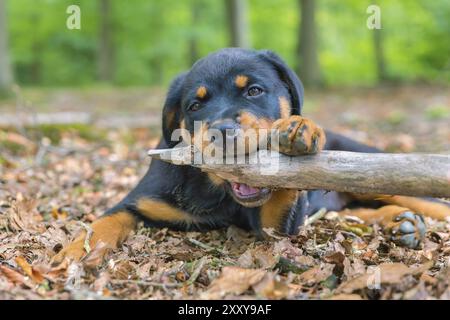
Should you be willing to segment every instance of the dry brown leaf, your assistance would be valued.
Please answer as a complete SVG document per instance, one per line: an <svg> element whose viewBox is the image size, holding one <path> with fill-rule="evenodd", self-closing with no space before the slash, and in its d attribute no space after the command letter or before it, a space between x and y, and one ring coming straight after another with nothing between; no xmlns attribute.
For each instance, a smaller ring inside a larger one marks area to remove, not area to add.
<svg viewBox="0 0 450 320"><path fill-rule="evenodd" d="M333 264L342 265L344 261L345 257L345 256L343 253L339 252L334 252L325 256L324 259L325 262Z"/></svg>
<svg viewBox="0 0 450 320"><path fill-rule="evenodd" d="M15 260L19 267L23 270L25 274L31 278L35 283L40 284L44 281L44 278L40 271L37 270L30 265L23 257L19 256Z"/></svg>
<svg viewBox="0 0 450 320"><path fill-rule="evenodd" d="M401 282L403 277L407 275L413 275L422 273L427 270L432 266L432 263L427 263L418 267L414 268L409 267L402 263L386 263L378 266L374 268L372 272L364 274L342 284L338 287L337 292L351 293L357 290L378 284L376 283L379 279L379 284L396 284Z"/></svg>
<svg viewBox="0 0 450 320"><path fill-rule="evenodd" d="M285 236L276 231L274 228L263 228L263 230L265 234L268 238L272 238L278 240L284 239L285 237Z"/></svg>
<svg viewBox="0 0 450 320"><path fill-rule="evenodd" d="M277 256L272 252L271 248L267 248L266 246L262 246L254 249L248 249L239 257L238 261L238 265L245 268L255 268L272 269L277 264L278 260Z"/></svg>
<svg viewBox="0 0 450 320"><path fill-rule="evenodd" d="M43 275L44 274L47 279L54 281L59 278L62 277L67 277L67 271L70 264L70 259L65 258L60 264L55 267L49 269L48 266L41 266L37 267L40 271Z"/></svg>
<svg viewBox="0 0 450 320"><path fill-rule="evenodd" d="M67 219L68 215L69 215L67 211L61 208L54 207L51 212L52 217L56 220L63 220Z"/></svg>
<svg viewBox="0 0 450 320"><path fill-rule="evenodd" d="M344 270L343 270L345 275L347 279L351 279L366 272L366 268L365 265L360 259L356 258L353 259L352 263L349 258L345 258L343 262Z"/></svg>
<svg viewBox="0 0 450 320"><path fill-rule="evenodd" d="M257 295L263 297L267 299L281 299L289 297L290 291L289 286L284 282L279 280L277 276L273 273L266 273L262 280L254 285L253 284L253 289Z"/></svg>
<svg viewBox="0 0 450 320"><path fill-rule="evenodd" d="M109 272L102 272L98 278L94 281L93 288L98 294L104 294L106 287L111 280L111 278Z"/></svg>
<svg viewBox="0 0 450 320"><path fill-rule="evenodd" d="M15 284L21 285L24 284L30 287L31 287L25 276L24 276L20 273L8 267L0 265L0 270L1 272L7 279Z"/></svg>
<svg viewBox="0 0 450 320"><path fill-rule="evenodd" d="M267 248L263 247L258 247L254 252L254 256L257 263L258 267L265 269L271 269L277 264L278 260L276 256L272 252L272 251Z"/></svg>
<svg viewBox="0 0 450 320"><path fill-rule="evenodd" d="M258 283L265 276L266 272L260 269L246 269L238 267L224 267L220 276L213 281L209 288L202 296L203 299L218 299L223 297L228 294L240 295L246 291L252 286Z"/></svg>
<svg viewBox="0 0 450 320"><path fill-rule="evenodd" d="M302 255L302 250L293 244L290 239L286 238L276 242L273 247L273 251L275 254L284 256L289 259L294 259L298 256Z"/></svg>
<svg viewBox="0 0 450 320"><path fill-rule="evenodd" d="M46 229L41 225L39 223L43 220L42 217L37 210L37 206L38 202L37 199L25 199L21 193L17 193L17 200L13 202L11 208L12 212L9 216L9 224L11 228L15 231L26 231L32 233L37 232L42 232Z"/></svg>
<svg viewBox="0 0 450 320"><path fill-rule="evenodd" d="M238 258L237 263L237 265L244 268L249 268L254 267L254 262L252 253L252 249L248 249Z"/></svg>
<svg viewBox="0 0 450 320"><path fill-rule="evenodd" d="M111 271L113 277L123 280L129 279L135 276L135 267L128 261L118 261L114 266Z"/></svg>
<svg viewBox="0 0 450 320"><path fill-rule="evenodd" d="M334 265L325 263L308 270L301 274L299 277L300 282L310 285L326 280L328 277L332 275L334 267Z"/></svg>
<svg viewBox="0 0 450 320"><path fill-rule="evenodd" d="M307 267L311 267L317 264L317 263L313 257L304 255L299 256L295 257L294 261L298 263L300 265Z"/></svg>
<svg viewBox="0 0 450 320"><path fill-rule="evenodd" d="M420 278L420 280L428 284L434 285L437 284L438 280L436 278L429 275L425 273L423 273Z"/></svg>

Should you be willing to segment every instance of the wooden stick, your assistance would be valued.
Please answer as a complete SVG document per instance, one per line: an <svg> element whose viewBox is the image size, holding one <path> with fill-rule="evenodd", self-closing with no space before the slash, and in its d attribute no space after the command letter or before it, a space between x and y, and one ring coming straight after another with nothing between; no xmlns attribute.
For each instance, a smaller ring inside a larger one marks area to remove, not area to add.
<svg viewBox="0 0 450 320"><path fill-rule="evenodd" d="M304 190L331 190L343 192L435 197L450 198L450 155L428 154L360 153L340 151L323 151L316 155L312 155L293 157L282 155L274 151L262 151L249 155L246 163L235 164L211 163L200 163L192 160L202 155L192 151L192 147L158 150L150 150L149 155L154 158L180 165L191 165L207 172L211 172L226 180L243 183L256 187L284 188Z"/></svg>

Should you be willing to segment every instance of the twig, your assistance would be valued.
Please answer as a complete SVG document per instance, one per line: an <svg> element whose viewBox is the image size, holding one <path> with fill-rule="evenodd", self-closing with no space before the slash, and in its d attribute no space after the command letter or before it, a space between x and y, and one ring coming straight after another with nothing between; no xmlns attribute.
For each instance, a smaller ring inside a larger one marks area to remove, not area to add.
<svg viewBox="0 0 450 320"><path fill-rule="evenodd" d="M134 280L128 279L124 280L114 279L116 280L111 280L111 283L116 284L126 284L130 283L135 284L149 286L164 288L179 288L183 286L185 284L181 283L162 283L150 281L138 280Z"/></svg>
<svg viewBox="0 0 450 320"><path fill-rule="evenodd" d="M196 262L196 266L190 278L186 281L182 283L163 283L151 281L137 280L128 279L124 280L114 279L116 280L111 280L111 283L116 284L126 284L131 283L141 285L157 287L164 288L180 288L187 285L192 285L196 281L202 270L207 260L206 256Z"/></svg>
<svg viewBox="0 0 450 320"><path fill-rule="evenodd" d="M226 253L222 250L218 248L214 247L211 246L197 240L192 238L187 238L187 241L192 244L197 246L208 251L212 251L218 253L222 255L226 255Z"/></svg>
<svg viewBox="0 0 450 320"><path fill-rule="evenodd" d="M309 217L305 219L304 226L310 225L324 217L327 212L326 208L322 208L315 213Z"/></svg>
<svg viewBox="0 0 450 320"><path fill-rule="evenodd" d="M198 262L197 260L197 265L194 270L191 276L186 282L187 285L192 285L197 279L200 274L201 271L207 260L207 258L206 257L202 257Z"/></svg>

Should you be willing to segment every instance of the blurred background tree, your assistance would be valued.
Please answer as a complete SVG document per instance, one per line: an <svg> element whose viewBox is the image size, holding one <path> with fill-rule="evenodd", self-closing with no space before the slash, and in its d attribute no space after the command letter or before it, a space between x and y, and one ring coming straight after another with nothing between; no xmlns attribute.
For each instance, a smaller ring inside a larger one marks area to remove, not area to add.
<svg viewBox="0 0 450 320"><path fill-rule="evenodd" d="M0 94L5 93L10 89L13 82L13 75L9 57L9 53L8 32L7 27L8 27L6 11L6 0L0 0Z"/></svg>
<svg viewBox="0 0 450 320"><path fill-rule="evenodd" d="M102 82L122 86L165 86L178 73L188 68L194 61L210 52L227 46L250 47L257 49L272 49L286 59L308 86L369 86L387 82L410 83L420 81L449 84L450 80L450 3L446 0L418 0L378 1L382 14L382 30L369 30L366 26L367 15L366 8L374 2L367 0L226 0L222 1L192 0L166 2L158 0L134 0L130 2L118 0L16 0L12 1L0 0L0 88L9 87L14 78L20 86L85 86ZM67 18L66 9L72 3L81 7L81 30L67 30L65 22Z"/></svg>
<svg viewBox="0 0 450 320"><path fill-rule="evenodd" d="M99 28L98 49L97 59L98 61L98 76L100 81L109 82L113 80L114 72L114 50L113 39L112 37L114 33L113 14L110 0L99 0L98 3Z"/></svg>
<svg viewBox="0 0 450 320"><path fill-rule="evenodd" d="M298 48L299 52L299 64L298 73L302 75L302 80L306 86L316 86L320 84L321 71L319 67L317 49L317 42L316 11L316 0L299 0L300 8L300 17L301 15L300 23Z"/></svg>
<svg viewBox="0 0 450 320"><path fill-rule="evenodd" d="M231 41L229 42L229 46L234 47L251 48L249 37L248 17L247 6L247 0L225 0L228 21L227 22L229 30L229 34Z"/></svg>

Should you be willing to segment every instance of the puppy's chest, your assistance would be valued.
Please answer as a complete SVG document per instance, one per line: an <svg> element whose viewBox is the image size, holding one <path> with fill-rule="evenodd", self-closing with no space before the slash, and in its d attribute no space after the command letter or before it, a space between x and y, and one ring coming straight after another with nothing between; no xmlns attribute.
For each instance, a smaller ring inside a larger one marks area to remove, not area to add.
<svg viewBox="0 0 450 320"><path fill-rule="evenodd" d="M178 185L173 191L172 195L176 206L185 212L198 218L213 219L224 219L229 218L239 213L241 207L223 190L211 189L204 185Z"/></svg>

